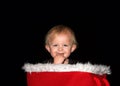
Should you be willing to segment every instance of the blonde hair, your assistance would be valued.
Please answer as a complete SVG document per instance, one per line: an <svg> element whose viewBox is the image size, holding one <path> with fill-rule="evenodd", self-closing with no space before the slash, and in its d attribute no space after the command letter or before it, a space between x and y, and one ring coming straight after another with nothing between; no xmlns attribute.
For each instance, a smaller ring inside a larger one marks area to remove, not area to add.
<svg viewBox="0 0 120 86"><path fill-rule="evenodd" d="M49 44L50 39L57 34L63 33L67 34L67 33L71 34L71 37L70 37L73 43L73 44L77 45L79 43L77 43L75 35L73 31L70 27L63 25L57 25L53 27L47 32L47 33L45 37L45 44Z"/></svg>

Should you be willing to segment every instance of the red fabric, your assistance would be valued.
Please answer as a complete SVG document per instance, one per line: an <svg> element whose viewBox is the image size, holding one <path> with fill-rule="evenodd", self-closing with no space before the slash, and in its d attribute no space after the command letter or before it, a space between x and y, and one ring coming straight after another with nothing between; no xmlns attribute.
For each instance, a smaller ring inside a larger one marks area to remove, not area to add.
<svg viewBox="0 0 120 86"><path fill-rule="evenodd" d="M109 80L107 80L105 75L102 75L102 76L90 73L84 72L30 72L32 73L27 72L27 80L28 86L110 86L109 82L107 81Z"/></svg>

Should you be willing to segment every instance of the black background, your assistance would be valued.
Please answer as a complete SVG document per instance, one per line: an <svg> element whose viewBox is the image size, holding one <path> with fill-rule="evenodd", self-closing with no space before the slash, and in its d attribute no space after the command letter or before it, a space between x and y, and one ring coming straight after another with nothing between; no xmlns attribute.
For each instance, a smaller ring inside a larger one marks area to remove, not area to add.
<svg viewBox="0 0 120 86"><path fill-rule="evenodd" d="M45 6L27 5L21 6L16 4L15 6L9 8L8 6L6 10L5 9L2 18L2 24L3 26L1 30L1 47L2 51L1 56L2 69L2 73L1 73L3 77L1 78L3 82L4 86L10 85L13 86L26 86L26 78L24 70L22 70L22 66L27 62L32 63L36 63L41 62L41 61L50 57L48 53L44 48L44 37L47 31L53 26L59 24L64 24L69 26L75 31L76 35L79 45L78 49L74 52L70 58L81 60L81 62L87 62L89 61L93 63L110 65L111 66L112 74L108 76L108 80L110 81L111 86L115 86L118 85L118 80L117 78L119 73L118 68L119 62L116 49L118 48L117 43L118 35L113 26L111 22L112 18L106 15L104 16L99 14L99 15L93 13L92 15L89 10L86 14L85 9L84 11L79 9L73 8L69 8L68 6L65 8L57 7L59 8L55 9L56 6L45 8L46 4Z"/></svg>

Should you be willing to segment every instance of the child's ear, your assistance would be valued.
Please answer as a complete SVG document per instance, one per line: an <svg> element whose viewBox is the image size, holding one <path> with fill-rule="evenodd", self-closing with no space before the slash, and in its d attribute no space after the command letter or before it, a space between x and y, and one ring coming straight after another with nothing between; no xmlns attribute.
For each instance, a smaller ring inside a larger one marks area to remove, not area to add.
<svg viewBox="0 0 120 86"><path fill-rule="evenodd" d="M77 47L74 43L72 46L71 52L73 52L76 48Z"/></svg>
<svg viewBox="0 0 120 86"><path fill-rule="evenodd" d="M50 50L49 45L45 45L46 50L49 52L50 52Z"/></svg>

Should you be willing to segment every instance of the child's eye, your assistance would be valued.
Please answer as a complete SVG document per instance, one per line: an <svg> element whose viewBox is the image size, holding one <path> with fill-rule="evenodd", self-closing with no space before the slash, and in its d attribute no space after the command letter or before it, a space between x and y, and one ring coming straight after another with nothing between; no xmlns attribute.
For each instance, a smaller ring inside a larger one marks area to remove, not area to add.
<svg viewBox="0 0 120 86"><path fill-rule="evenodd" d="M58 45L56 44L52 46L54 46L54 47Z"/></svg>
<svg viewBox="0 0 120 86"><path fill-rule="evenodd" d="M64 46L66 47L69 46L65 44Z"/></svg>

